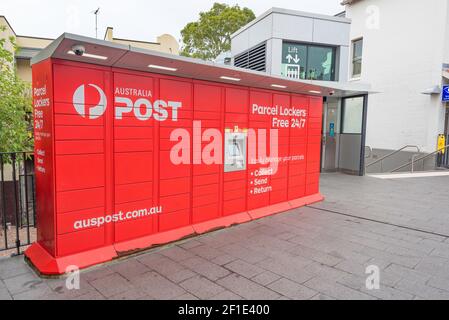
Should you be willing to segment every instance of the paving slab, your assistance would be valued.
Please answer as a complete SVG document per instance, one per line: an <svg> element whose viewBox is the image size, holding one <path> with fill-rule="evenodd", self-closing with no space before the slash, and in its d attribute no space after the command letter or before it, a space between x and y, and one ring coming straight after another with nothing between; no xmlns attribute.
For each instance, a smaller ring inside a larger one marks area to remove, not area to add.
<svg viewBox="0 0 449 320"><path fill-rule="evenodd" d="M217 284L202 276L196 276L184 281L179 285L191 294L198 298L203 300L212 298L226 290Z"/></svg>

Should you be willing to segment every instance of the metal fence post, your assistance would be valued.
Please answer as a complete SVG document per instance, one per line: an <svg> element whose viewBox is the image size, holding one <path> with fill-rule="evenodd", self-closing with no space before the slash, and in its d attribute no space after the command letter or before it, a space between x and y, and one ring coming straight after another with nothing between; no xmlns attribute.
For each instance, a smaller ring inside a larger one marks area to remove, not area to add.
<svg viewBox="0 0 449 320"><path fill-rule="evenodd" d="M17 254L20 255L20 248L21 244L20 239L19 215L19 205L18 190L17 186L16 167L16 154L12 152L11 156L12 162L12 170L14 194L15 209L16 235L16 244Z"/></svg>

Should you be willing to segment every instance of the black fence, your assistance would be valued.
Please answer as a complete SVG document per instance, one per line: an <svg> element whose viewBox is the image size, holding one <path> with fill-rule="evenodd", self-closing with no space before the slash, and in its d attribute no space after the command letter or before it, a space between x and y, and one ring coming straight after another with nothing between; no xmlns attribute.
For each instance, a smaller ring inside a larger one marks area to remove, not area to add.
<svg viewBox="0 0 449 320"><path fill-rule="evenodd" d="M0 256L21 254L26 247L33 243L36 239L35 183L33 153L24 152L18 153L0 153Z"/></svg>

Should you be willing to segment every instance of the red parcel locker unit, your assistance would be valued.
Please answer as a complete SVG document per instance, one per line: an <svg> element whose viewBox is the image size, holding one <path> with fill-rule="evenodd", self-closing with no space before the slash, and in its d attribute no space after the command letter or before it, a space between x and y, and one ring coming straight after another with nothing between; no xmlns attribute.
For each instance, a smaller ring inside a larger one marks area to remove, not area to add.
<svg viewBox="0 0 449 320"><path fill-rule="evenodd" d="M69 266L84 268L113 259L127 253L274 214L322 200L319 190L320 157L322 114L322 97L308 94L303 84L294 80L275 78L263 74L120 46L97 40L64 34L33 61L33 89L35 113L35 154L38 239L26 252L27 257L42 274L64 274ZM84 45L88 56L78 56L70 49L77 44ZM243 79L222 79L214 74L237 75ZM147 68L152 63L163 66L176 64L178 68ZM286 84L274 90L271 84L282 82ZM252 83L245 83L245 77L255 77Z"/></svg>

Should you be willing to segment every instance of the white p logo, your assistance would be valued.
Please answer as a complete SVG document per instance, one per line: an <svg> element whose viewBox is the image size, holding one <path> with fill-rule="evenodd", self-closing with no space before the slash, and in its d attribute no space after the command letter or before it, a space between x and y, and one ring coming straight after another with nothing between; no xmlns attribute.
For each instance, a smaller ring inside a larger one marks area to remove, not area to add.
<svg viewBox="0 0 449 320"><path fill-rule="evenodd" d="M98 86L93 84L89 84L89 86L97 90L100 96L100 100L96 106L90 107L86 111L85 86L86 85L82 85L77 88L73 96L73 104L75 109L83 118L87 117L92 120L101 117L104 113L106 109L107 105L107 101L106 96L103 90Z"/></svg>

